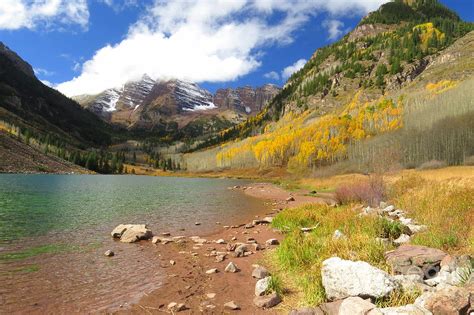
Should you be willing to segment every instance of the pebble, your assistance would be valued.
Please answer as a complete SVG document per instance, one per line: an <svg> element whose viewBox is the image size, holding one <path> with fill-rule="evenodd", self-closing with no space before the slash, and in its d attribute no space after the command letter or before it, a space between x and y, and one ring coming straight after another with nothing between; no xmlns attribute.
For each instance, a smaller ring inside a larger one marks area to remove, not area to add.
<svg viewBox="0 0 474 315"><path fill-rule="evenodd" d="M232 301L225 303L224 306L225 309L234 310L239 310L240 308L241 307L234 302L235 301Z"/></svg>
<svg viewBox="0 0 474 315"><path fill-rule="evenodd" d="M206 274L213 274L218 272L218 269L217 268L213 268L208 270L207 269Z"/></svg>
<svg viewBox="0 0 474 315"><path fill-rule="evenodd" d="M238 267L232 262L231 262L226 266L225 271L226 272L228 272L235 273L239 271Z"/></svg>
<svg viewBox="0 0 474 315"><path fill-rule="evenodd" d="M114 256L114 252L111 250L107 250L104 254L105 256L110 257Z"/></svg>
<svg viewBox="0 0 474 315"><path fill-rule="evenodd" d="M170 260L170 265L174 265L177 263L173 260Z"/></svg>
<svg viewBox="0 0 474 315"><path fill-rule="evenodd" d="M207 296L206 297L209 299L214 299L216 295L216 293L209 293L205 295Z"/></svg>
<svg viewBox="0 0 474 315"><path fill-rule="evenodd" d="M273 238L274 239L270 239L266 241L266 244L269 245L279 245L279 241L278 240Z"/></svg>

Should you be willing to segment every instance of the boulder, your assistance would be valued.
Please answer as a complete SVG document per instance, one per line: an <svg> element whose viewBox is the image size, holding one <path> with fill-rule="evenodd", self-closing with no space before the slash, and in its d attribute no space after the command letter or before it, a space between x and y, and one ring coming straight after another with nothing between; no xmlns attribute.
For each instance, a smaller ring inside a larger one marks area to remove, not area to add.
<svg viewBox="0 0 474 315"><path fill-rule="evenodd" d="M258 296L254 298L254 303L257 307L262 308L269 308L273 307L277 305L281 302L281 299L277 293L272 293L272 294L264 296Z"/></svg>
<svg viewBox="0 0 474 315"><path fill-rule="evenodd" d="M247 246L243 244L241 244L235 248L234 253L236 257L241 257L245 255L245 253L249 251Z"/></svg>
<svg viewBox="0 0 474 315"><path fill-rule="evenodd" d="M370 314L373 315L381 313L375 310L376 306L370 302L359 297L348 297L342 301L341 306L340 304L338 315L363 315Z"/></svg>
<svg viewBox="0 0 474 315"><path fill-rule="evenodd" d="M259 266L255 268L252 273L252 277L259 279L262 279L268 277L270 274L267 269L261 266Z"/></svg>
<svg viewBox="0 0 474 315"><path fill-rule="evenodd" d="M324 315L324 312L318 307L314 308L310 307L305 307L298 309L294 309L290 311L289 315Z"/></svg>
<svg viewBox="0 0 474 315"><path fill-rule="evenodd" d="M128 224L121 224L116 227L115 227L111 233L111 236L114 238L120 238L125 231L132 225Z"/></svg>
<svg viewBox="0 0 474 315"><path fill-rule="evenodd" d="M225 303L224 306L225 309L234 310L239 310L240 308L241 307L234 302L235 301L232 301Z"/></svg>
<svg viewBox="0 0 474 315"><path fill-rule="evenodd" d="M238 267L232 262L228 262L230 263L226 266L225 271L226 272L228 272L235 273L239 271Z"/></svg>
<svg viewBox="0 0 474 315"><path fill-rule="evenodd" d="M433 278L439 271L441 261L447 254L440 250L423 246L404 244L395 250L386 252L385 257L388 264L390 264L395 274L419 274L425 278Z"/></svg>
<svg viewBox="0 0 474 315"><path fill-rule="evenodd" d="M326 314L330 314L330 315L334 314L338 314L339 312L340 305L342 304L343 300L336 300L336 301L324 303L319 306L325 315Z"/></svg>
<svg viewBox="0 0 474 315"><path fill-rule="evenodd" d="M258 280L255 286L255 295L257 296L261 296L265 294L269 288L271 280L271 276L270 278L269 276L262 279Z"/></svg>
<svg viewBox="0 0 474 315"><path fill-rule="evenodd" d="M408 305L396 307L391 307L377 309L384 315L432 315L430 314L432 313L425 309L420 307L413 304L408 304Z"/></svg>
<svg viewBox="0 0 474 315"><path fill-rule="evenodd" d="M120 238L120 242L131 243L136 242L136 241L149 239L153 236L152 231L148 229L146 225L142 224L121 224L114 229L111 233L112 237L116 238Z"/></svg>
<svg viewBox="0 0 474 315"><path fill-rule="evenodd" d="M462 287L447 286L437 291L425 293L416 299L415 304L420 307L425 308L429 311L435 314L466 314L470 307L470 292Z"/></svg>
<svg viewBox="0 0 474 315"><path fill-rule="evenodd" d="M385 272L362 261L352 261L340 259L339 257L333 257L324 261L321 271L322 275L322 282L326 292L326 296L331 300L337 299L341 299L352 296L358 296L378 298L385 297L398 287L397 283L393 280L391 276Z"/></svg>

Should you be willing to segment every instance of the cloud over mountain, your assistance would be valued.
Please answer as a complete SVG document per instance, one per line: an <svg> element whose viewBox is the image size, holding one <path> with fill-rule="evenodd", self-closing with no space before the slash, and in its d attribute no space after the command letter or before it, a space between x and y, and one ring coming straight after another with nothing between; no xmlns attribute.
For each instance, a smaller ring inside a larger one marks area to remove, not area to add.
<svg viewBox="0 0 474 315"><path fill-rule="evenodd" d="M293 41L294 32L313 16L323 12L336 16L352 14L356 12L366 13L387 0L369 0L297 1L271 0L261 1L239 0L231 1L223 0L173 1L165 2L157 0L147 8L146 13L131 27L122 42L100 48L89 61L84 62L81 74L69 81L60 84L56 87L66 95L93 94L112 87L117 87L128 81L138 79L145 73L156 79L168 79L175 78L197 82L219 82L232 81L253 71L261 65L259 58L261 51L270 45L284 45Z"/></svg>

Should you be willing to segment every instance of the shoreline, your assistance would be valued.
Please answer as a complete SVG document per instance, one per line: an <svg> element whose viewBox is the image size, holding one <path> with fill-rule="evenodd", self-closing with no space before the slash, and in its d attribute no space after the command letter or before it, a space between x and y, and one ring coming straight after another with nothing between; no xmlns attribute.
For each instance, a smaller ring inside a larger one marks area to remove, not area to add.
<svg viewBox="0 0 474 315"><path fill-rule="evenodd" d="M269 224L261 224L247 229L244 225L250 223L241 221L230 227L222 227L218 231L204 234L198 237L207 240L201 245L187 236L185 243L156 244L162 264L158 268L164 270L165 276L162 285L150 293L146 293L138 302L130 305L108 310L116 314L150 314L171 313L167 308L169 303L182 303L186 304L186 310L179 313L188 314L202 313L211 314L217 314L235 312L224 308L225 303L233 301L241 308L238 312L245 314L274 314L279 308L264 310L253 305L254 289L256 281L251 275L255 265L261 263L266 252L276 249L277 245L266 245L266 241L273 238L280 241L284 238L282 234L272 230ZM255 219L261 219L268 216L272 217L285 208L297 206L308 203L329 203L324 198L308 196L303 192L289 192L270 183L253 183L248 186L235 188L252 197L271 203L273 210L264 210ZM257 250L251 249L252 254L244 257L234 257L234 253L228 250L228 244L243 243L254 246L248 242L249 238L255 240L263 249ZM235 263L240 271L236 273L228 273L223 270L231 262ZM212 252L226 253L225 260L217 262ZM214 274L206 274L206 270L217 268L218 272ZM294 197L295 201L285 201L290 196ZM225 244L215 243L220 239L224 240ZM174 264L169 263L173 260Z"/></svg>

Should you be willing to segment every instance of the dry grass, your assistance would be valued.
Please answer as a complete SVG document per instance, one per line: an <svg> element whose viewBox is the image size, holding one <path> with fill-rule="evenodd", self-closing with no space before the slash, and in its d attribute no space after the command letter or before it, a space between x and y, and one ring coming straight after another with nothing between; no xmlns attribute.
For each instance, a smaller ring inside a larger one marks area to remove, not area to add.
<svg viewBox="0 0 474 315"><path fill-rule="evenodd" d="M390 232L385 230L389 226L378 217L358 216L360 210L349 206L343 206L335 208L322 205L307 205L299 207L287 209L276 216L272 224L276 228L288 231L285 238L277 249L267 257L274 272L292 292L286 303L302 305L317 305L326 301L325 293L322 284L320 269L323 261L333 256L337 256L346 259L366 261L384 270L388 270L383 254L388 249L374 239L377 237ZM300 233L300 227L316 226L318 227L309 234ZM340 239L333 239L334 230L339 230L346 236Z"/></svg>
<svg viewBox="0 0 474 315"><path fill-rule="evenodd" d="M307 205L299 207L287 209L278 214L272 223L274 227L286 232L286 236L278 248L267 255L267 263L287 291L282 308L286 309L299 306L314 306L326 301L325 293L322 284L320 270L323 261L332 256L338 256L344 259L365 261L384 270L389 270L382 255L389 249L374 241L376 237L397 238L403 230L402 226L376 217L366 216L358 216L360 209L351 205L344 205L336 208L320 205ZM466 166L432 170L412 170L386 175L390 201L408 212L408 216L428 226L428 231L415 235L412 239L412 243L443 249L449 253L464 254L474 254L474 210L474 202L473 167ZM367 181L367 176L352 174L320 179L302 179L298 183L314 189L331 189L345 182L354 183L362 179ZM375 302L381 307L411 304L421 292L395 292L387 298ZM300 227L318 226L314 231L306 235L300 232ZM333 234L336 229L342 231L346 238L333 241Z"/></svg>
<svg viewBox="0 0 474 315"><path fill-rule="evenodd" d="M459 185L459 181L453 180L449 180L441 182L425 179L414 175L402 177L393 183L391 191L392 201L399 207L406 210L409 214L409 216L428 226L428 231L418 234L412 239L412 243L438 248L453 253L474 253L474 212L474 186Z"/></svg>

